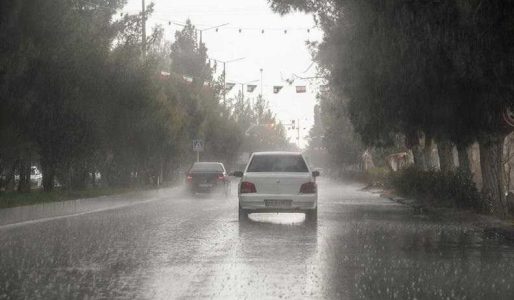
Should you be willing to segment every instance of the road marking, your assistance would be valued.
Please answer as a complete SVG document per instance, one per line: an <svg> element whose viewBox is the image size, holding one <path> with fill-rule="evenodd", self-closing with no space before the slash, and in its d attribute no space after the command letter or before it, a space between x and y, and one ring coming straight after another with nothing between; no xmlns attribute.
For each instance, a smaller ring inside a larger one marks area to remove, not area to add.
<svg viewBox="0 0 514 300"><path fill-rule="evenodd" d="M143 204L152 202L159 201L169 198L169 195L165 196L159 197L156 198L142 201L114 206L105 208L91 210L78 213L56 216L24 221L8 224L0 225L0 230L9 229L22 226L40 223L57 220L74 217L90 214L107 211ZM175 187L169 190L175 190L180 187Z"/></svg>

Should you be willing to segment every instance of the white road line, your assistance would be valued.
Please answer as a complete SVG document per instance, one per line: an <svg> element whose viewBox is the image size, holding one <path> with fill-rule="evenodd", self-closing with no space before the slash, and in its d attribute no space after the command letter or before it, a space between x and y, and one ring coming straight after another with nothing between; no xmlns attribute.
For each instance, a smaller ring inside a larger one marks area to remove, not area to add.
<svg viewBox="0 0 514 300"><path fill-rule="evenodd" d="M76 213L70 214L51 217L47 217L38 219L23 221L4 225L0 225L0 230L5 230L17 227L34 224L57 220L62 219L80 216L90 214L107 211L143 204L162 200L167 198L170 196L164 196L157 198L131 203L119 205L98 209ZM178 189L177 187L171 189L172 191Z"/></svg>

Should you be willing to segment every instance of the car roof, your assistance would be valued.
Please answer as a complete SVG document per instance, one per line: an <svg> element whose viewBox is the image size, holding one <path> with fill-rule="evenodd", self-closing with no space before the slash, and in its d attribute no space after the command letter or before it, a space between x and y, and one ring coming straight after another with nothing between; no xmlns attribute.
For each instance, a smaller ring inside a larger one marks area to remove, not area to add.
<svg viewBox="0 0 514 300"><path fill-rule="evenodd" d="M265 152L254 152L253 154L254 156L261 155L299 155L303 154L301 152L289 151L267 151Z"/></svg>

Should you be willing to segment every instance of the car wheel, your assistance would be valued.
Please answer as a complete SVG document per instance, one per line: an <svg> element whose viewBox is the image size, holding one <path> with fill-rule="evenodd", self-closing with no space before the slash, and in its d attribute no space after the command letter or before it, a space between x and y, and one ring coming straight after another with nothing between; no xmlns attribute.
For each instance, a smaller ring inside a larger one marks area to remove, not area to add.
<svg viewBox="0 0 514 300"><path fill-rule="evenodd" d="M310 210L309 210L305 212L305 218L307 222L312 223L316 223L317 221L317 208L314 209Z"/></svg>

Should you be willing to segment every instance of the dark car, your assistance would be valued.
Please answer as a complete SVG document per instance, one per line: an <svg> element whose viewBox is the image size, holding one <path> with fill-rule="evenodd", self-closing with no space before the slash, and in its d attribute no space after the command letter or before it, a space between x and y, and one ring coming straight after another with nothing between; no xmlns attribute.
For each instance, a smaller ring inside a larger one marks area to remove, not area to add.
<svg viewBox="0 0 514 300"><path fill-rule="evenodd" d="M186 184L189 190L192 194L201 193L220 192L227 196L230 194L230 181L223 164L218 162L195 162L186 174Z"/></svg>

